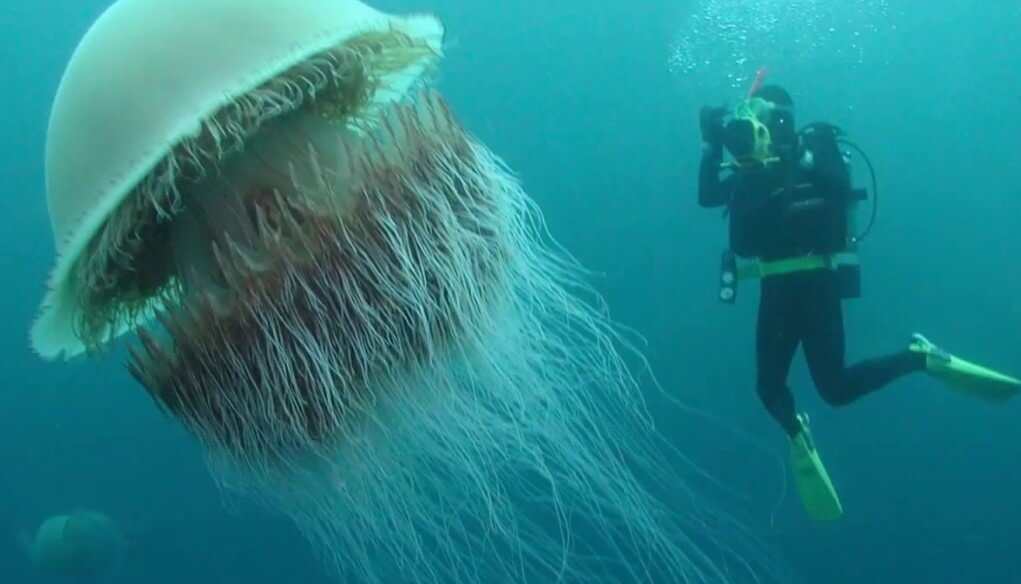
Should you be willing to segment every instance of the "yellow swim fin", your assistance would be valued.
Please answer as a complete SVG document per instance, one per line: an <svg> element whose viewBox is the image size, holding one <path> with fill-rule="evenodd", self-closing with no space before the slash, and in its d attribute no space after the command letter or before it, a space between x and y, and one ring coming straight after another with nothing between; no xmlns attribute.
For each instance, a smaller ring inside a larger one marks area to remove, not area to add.
<svg viewBox="0 0 1021 584"><path fill-rule="evenodd" d="M843 510L838 495L831 481L812 440L808 425L808 415L801 414L797 417L802 430L790 441L791 462L796 486L803 504L810 517L819 521L832 521L842 518Z"/></svg>
<svg viewBox="0 0 1021 584"><path fill-rule="evenodd" d="M994 403L1002 402L1021 392L1021 380L1011 377L959 358L941 349L917 332L912 338L910 350L926 354L926 373L942 381L952 388L970 396Z"/></svg>

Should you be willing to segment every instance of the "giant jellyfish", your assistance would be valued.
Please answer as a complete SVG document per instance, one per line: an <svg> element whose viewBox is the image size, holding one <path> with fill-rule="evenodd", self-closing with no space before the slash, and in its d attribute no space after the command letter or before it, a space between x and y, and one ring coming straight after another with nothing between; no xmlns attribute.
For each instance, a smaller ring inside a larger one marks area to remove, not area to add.
<svg viewBox="0 0 1021 584"><path fill-rule="evenodd" d="M430 14L390 15L353 0L118 0L88 30L67 66L53 105L46 150L46 187L58 258L31 342L45 359L95 354L125 336L133 337L128 369L156 403L201 442L212 474L223 489L253 497L291 517L336 569L358 582L619 581L730 581L706 551L690 505L678 509L663 493L688 493L664 461L671 457L651 425L631 364L624 358L632 350L577 264L546 231L540 211L500 159L466 129L433 82L443 51L443 26Z"/></svg>

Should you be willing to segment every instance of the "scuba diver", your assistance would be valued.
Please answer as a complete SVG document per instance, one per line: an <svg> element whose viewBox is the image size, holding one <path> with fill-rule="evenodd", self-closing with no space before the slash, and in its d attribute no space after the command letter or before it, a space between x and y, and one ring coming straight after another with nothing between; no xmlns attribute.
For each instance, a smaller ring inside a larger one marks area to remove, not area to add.
<svg viewBox="0 0 1021 584"><path fill-rule="evenodd" d="M720 275L720 300L733 304L740 279L761 279L756 336L756 391L766 409L787 434L796 486L808 514L818 520L835 520L844 514L839 497L812 441L807 415L798 413L787 379L795 351L801 345L816 390L830 406L846 406L910 373L923 371L966 394L993 402L1000 402L1021 391L1021 381L954 357L917 333L902 351L846 365L842 300L860 296L857 247L875 219L875 175L866 155L832 124L814 123L801 130L795 129L794 104L788 92L778 85L762 85L763 69L727 123L727 108L703 107L699 115L704 152L700 163L698 201L703 208L725 207L729 225L729 249L724 250ZM862 233L855 232L854 217L858 204L868 198L868 190L853 188L850 158L840 149L847 145L864 157L872 176L872 219ZM734 159L724 164L724 147Z"/></svg>

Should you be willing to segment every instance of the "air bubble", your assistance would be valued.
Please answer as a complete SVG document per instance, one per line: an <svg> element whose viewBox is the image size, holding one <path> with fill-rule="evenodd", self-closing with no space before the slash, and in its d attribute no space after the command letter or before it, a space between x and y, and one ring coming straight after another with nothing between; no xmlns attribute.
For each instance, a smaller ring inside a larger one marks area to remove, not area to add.
<svg viewBox="0 0 1021 584"><path fill-rule="evenodd" d="M816 0L699 0L678 24L669 60L671 70L704 78L730 79L730 88L739 89L736 79L747 76L749 65L777 63L789 70L800 64L814 63L829 66L857 66L869 57L868 36L896 30L887 1L849 0L839 3L821 3Z"/></svg>

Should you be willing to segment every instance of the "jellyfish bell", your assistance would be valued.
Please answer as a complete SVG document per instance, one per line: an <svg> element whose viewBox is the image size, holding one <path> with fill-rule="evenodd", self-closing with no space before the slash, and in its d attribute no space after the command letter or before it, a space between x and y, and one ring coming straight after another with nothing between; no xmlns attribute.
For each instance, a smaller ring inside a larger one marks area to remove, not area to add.
<svg viewBox="0 0 1021 584"><path fill-rule="evenodd" d="M102 512L80 510L69 514L56 515L45 520L32 536L23 535L25 548L31 560L43 570L73 582L93 582L115 574L121 564L128 545L126 537L112 519Z"/></svg>
<svg viewBox="0 0 1021 584"><path fill-rule="evenodd" d="M259 498L290 516L337 568L359 582L580 579L585 582L697 578L730 581L686 531L687 518L652 493L683 488L647 418L637 384L621 353L622 337L582 278L583 272L547 235L538 209L499 158L462 127L451 107L430 82L442 54L443 27L435 17L386 15L354 0L119 0L100 17L75 51L57 93L47 139L47 193L59 259L31 339L38 353L51 358L99 350L131 330L137 334L128 368L157 404L188 428L205 449L213 475L223 488Z"/></svg>
<svg viewBox="0 0 1021 584"><path fill-rule="evenodd" d="M204 169L203 157L241 147L244 137L285 106L328 84L336 91L331 105L349 116L370 116L373 109L404 94L438 60L444 31L436 18L424 15L399 18L381 13L359 2L263 0L172 1L120 0L109 7L87 32L69 62L54 101L47 135L46 176L48 203L58 257L40 315L32 330L32 345L43 357L74 356L131 330L151 316L166 293L166 269L153 258L142 261L151 232L123 233L137 223L162 221L172 214L181 181ZM139 195L152 199L148 209L126 204ZM332 79L322 78L324 61L335 60ZM124 272L150 265L146 272L126 278ZM292 85L295 81L314 83L309 89Z"/></svg>

